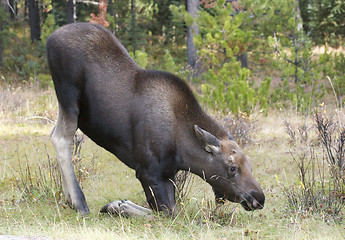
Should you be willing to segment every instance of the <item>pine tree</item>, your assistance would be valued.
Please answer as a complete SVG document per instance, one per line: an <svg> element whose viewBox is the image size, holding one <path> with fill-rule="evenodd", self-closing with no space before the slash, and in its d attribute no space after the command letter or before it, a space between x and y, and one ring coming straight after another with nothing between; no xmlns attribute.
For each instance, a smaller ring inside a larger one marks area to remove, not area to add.
<svg viewBox="0 0 345 240"><path fill-rule="evenodd" d="M200 33L195 39L196 46L199 51L199 55L204 68L209 70L203 75L205 82L202 86L202 98L203 102L220 110L230 110L236 114L243 112L250 114L255 106L259 105L262 108L267 109L267 105L270 83L270 78L265 79L258 87L254 86L254 82L250 80L251 76L251 70L241 67L241 63L237 61L238 57L247 51L249 45L252 40L252 33L247 29L241 27L247 15L243 12L234 13L233 6L225 1L217 1L200 11L197 21L200 29Z"/></svg>

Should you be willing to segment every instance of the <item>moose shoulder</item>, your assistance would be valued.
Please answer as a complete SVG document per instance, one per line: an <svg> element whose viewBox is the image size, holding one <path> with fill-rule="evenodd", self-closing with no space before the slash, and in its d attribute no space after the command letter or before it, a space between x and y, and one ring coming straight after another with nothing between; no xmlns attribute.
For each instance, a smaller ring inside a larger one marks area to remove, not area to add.
<svg viewBox="0 0 345 240"><path fill-rule="evenodd" d="M178 170L189 170L206 180L213 188L217 197L222 197L233 202L239 202L247 210L262 209L264 204L265 197L259 185L251 174L251 166L248 159L243 153L233 139L229 139L228 133L203 111L190 89L184 81L170 73L140 69L118 40L107 30L101 26L87 23L77 23L64 26L56 31L47 39L47 53L49 66L54 83L59 105L59 116L51 137L59 161L65 197L70 206L83 214L88 214L89 210L83 193L76 178L71 159L71 148L75 131L79 128L97 144L116 155L125 164L136 171L136 177L140 180L150 207L155 210L171 212L175 210L175 190L174 183L175 175ZM142 211L142 208L128 201L127 207ZM107 212L112 204L104 206L103 210ZM116 202L117 207L126 202Z"/></svg>

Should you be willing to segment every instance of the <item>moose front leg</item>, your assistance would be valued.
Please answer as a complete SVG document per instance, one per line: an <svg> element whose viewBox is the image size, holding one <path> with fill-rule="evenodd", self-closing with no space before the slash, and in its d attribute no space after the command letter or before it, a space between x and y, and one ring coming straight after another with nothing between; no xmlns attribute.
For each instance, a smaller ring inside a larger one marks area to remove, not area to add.
<svg viewBox="0 0 345 240"><path fill-rule="evenodd" d="M173 180L169 179L168 181L164 181L161 183L151 186L145 187L143 185L147 199L149 204L152 209L165 212L169 214L176 212L175 196L175 186ZM115 200L105 205L99 212L106 213L115 214L129 216L133 217L138 216L150 217L152 213L152 210L138 205L128 200ZM161 189L158 187L160 185Z"/></svg>
<svg viewBox="0 0 345 240"><path fill-rule="evenodd" d="M173 180L169 179L163 179L152 174L143 174L141 178L139 179L144 189L147 200L151 208L156 211L161 211L165 213L171 214L175 213L176 209L175 194L175 186Z"/></svg>
<svg viewBox="0 0 345 240"><path fill-rule="evenodd" d="M148 217L151 215L152 211L149 209L139 206L128 200L117 200L107 204L102 208L100 212L105 213L116 214L120 215L133 216L143 216Z"/></svg>

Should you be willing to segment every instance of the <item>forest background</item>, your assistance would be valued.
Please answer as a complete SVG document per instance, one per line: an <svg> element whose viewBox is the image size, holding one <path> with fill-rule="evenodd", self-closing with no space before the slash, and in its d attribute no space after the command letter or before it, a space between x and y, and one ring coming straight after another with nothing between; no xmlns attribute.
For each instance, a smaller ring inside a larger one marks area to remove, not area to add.
<svg viewBox="0 0 345 240"><path fill-rule="evenodd" d="M152 0L108 1L105 8L97 2L78 0L61 1L13 0L2 0L0 11L0 63L2 76L7 84L18 83L37 84L44 88L51 83L45 55L45 40L58 26L77 21L89 21L94 18L103 18L107 27L115 34L142 67L163 70L168 70L188 79L190 83L200 87L199 93L203 103L218 109L228 109L235 113L242 112L249 114L256 106L266 111L268 107L281 107L293 105L299 111L305 111L318 105L326 92L336 92L338 106L344 103L345 85L345 60L343 52L336 50L344 47L345 9L345 2L336 0L291 0L287 1L281 0L269 1L259 0L223 1L158 1ZM322 51L316 46L323 46Z"/></svg>
<svg viewBox="0 0 345 240"><path fill-rule="evenodd" d="M194 238L199 239L239 238L318 239L342 239L345 233L343 225L345 200L345 117L344 111L345 95L345 2L341 0L169 0L110 0L106 1L68 0L0 0L0 235L6 233L36 236L47 236L60 239L180 239ZM141 67L173 72L188 82L202 105L227 128L252 160L254 176L258 179L267 197L264 210L250 214L228 203L222 209L215 205L212 193L203 183L187 175L178 185L179 189L177 199L182 213L172 219L156 216L151 220L105 217L98 213L100 207L115 197L128 198L144 206L145 198L133 172L116 160L116 168L108 167L114 164L113 156L101 150L85 137L76 134L73 161L76 173L89 202L91 217L82 219L64 204L61 182L53 149L49 143L49 134L57 114L57 104L46 59L45 43L49 35L59 27L69 23L87 21L103 24L118 38Z"/></svg>

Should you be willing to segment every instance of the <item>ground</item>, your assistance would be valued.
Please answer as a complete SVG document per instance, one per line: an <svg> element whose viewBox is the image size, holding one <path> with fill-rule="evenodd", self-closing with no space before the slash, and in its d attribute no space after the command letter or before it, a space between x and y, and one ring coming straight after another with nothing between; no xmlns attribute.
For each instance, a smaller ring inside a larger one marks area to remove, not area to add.
<svg viewBox="0 0 345 240"><path fill-rule="evenodd" d="M57 103L53 89L44 90L23 87L7 88L0 88L0 239L17 239L15 238L5 238L5 234L30 237L34 239L243 239L344 239L345 231L343 223L330 219L326 219L319 214L307 214L289 211L284 191L284 186L298 185L297 169L292 160L290 139L284 128L284 119L288 119L293 126L306 121L312 125L313 117L295 113L293 108L285 110L271 110L267 117L258 112L251 115L249 120L253 127L249 134L252 141L244 146L244 152L250 157L253 167L253 174L262 187L266 195L265 209L248 213L237 204L227 202L221 209L216 207L211 188L197 176L189 179L181 197L179 214L172 217L156 215L151 219L114 216L99 213L100 209L108 202L118 199L128 199L142 206L147 206L142 188L133 171L123 164L112 155L99 147L86 137L80 140L81 145L74 157L75 167L91 211L89 216L83 217L67 206L59 190L59 178L54 151L49 136L57 117ZM335 107L329 106L326 111L335 111Z"/></svg>

